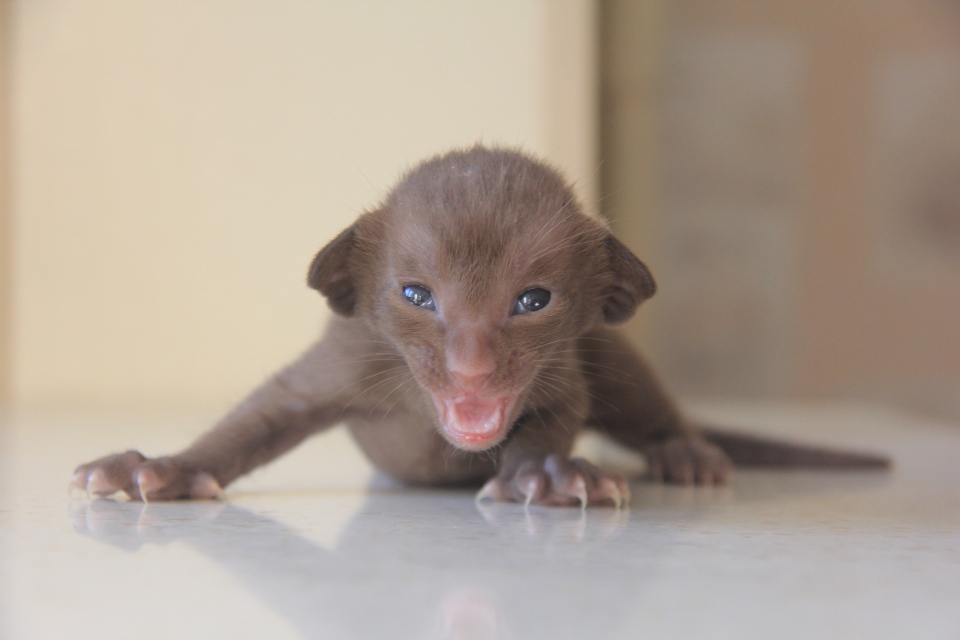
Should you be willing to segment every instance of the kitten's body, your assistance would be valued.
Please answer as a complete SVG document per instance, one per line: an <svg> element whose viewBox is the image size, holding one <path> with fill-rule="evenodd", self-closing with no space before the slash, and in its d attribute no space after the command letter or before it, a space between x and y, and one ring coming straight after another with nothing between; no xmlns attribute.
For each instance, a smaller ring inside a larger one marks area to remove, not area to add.
<svg viewBox="0 0 960 640"><path fill-rule="evenodd" d="M287 451L309 435L343 420L373 464L402 481L420 484L459 484L487 482L481 494L491 498L561 505L622 501L630 496L626 482L581 460L568 459L575 437L583 428L594 428L646 454L653 476L673 482L724 483L734 461L850 466L885 466L882 458L820 451L727 434L717 435L727 454L688 425L635 350L609 326L626 320L656 288L648 269L597 220L583 214L569 188L554 170L518 152L477 147L436 157L410 171L378 208L366 213L322 250L312 263L308 279L338 314L319 343L264 385L183 453L149 461L136 452L113 455L79 467L73 483L99 495L123 490L136 499L209 498L237 477Z"/></svg>

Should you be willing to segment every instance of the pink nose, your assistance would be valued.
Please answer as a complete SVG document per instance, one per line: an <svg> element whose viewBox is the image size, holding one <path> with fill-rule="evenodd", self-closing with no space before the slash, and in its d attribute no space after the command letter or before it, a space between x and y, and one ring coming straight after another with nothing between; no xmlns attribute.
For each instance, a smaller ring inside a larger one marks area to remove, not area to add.
<svg viewBox="0 0 960 640"><path fill-rule="evenodd" d="M469 393L475 393L483 388L488 379L492 376L492 372L488 371L477 373L464 373L459 371L451 370L450 374L457 386L462 390Z"/></svg>
<svg viewBox="0 0 960 640"><path fill-rule="evenodd" d="M488 328L473 325L455 328L449 332L445 353L446 366L453 382L465 393L474 394L484 387L492 376L496 368L496 349L493 332Z"/></svg>

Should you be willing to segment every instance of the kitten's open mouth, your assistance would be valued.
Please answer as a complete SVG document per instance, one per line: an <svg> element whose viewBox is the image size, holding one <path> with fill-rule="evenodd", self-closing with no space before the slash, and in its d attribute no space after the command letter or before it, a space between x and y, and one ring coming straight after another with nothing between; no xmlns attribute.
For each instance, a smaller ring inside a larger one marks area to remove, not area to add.
<svg viewBox="0 0 960 640"><path fill-rule="evenodd" d="M511 397L487 398L475 395L466 395L455 398L433 397L441 416L445 436L452 444L464 450L479 451L489 448L499 442L506 431L506 422L511 404Z"/></svg>

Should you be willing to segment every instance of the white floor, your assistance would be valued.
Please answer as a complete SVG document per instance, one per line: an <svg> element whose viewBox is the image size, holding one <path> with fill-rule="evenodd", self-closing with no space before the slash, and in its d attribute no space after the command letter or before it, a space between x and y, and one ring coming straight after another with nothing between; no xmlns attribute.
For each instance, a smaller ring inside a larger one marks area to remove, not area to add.
<svg viewBox="0 0 960 640"><path fill-rule="evenodd" d="M209 420L206 416L31 415L8 420L0 439L0 638L271 638L533 638L537 639L702 638L960 638L960 425L940 425L889 412L859 408L702 407L699 412L729 423L816 442L855 445L893 454L897 466L891 473L741 472L727 490L668 488L636 483L630 510L529 509L514 505L475 505L469 492L405 490L376 479L341 431L318 438L284 460L229 489L229 503L136 504L67 496L66 483L76 462L136 445L149 455L181 446ZM585 449L619 466L636 464L586 443Z"/></svg>

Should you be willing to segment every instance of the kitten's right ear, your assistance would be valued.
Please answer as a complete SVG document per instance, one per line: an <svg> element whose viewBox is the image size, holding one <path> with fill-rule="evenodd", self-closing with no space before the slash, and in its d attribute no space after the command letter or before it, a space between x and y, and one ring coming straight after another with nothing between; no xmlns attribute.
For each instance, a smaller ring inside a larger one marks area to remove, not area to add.
<svg viewBox="0 0 960 640"><path fill-rule="evenodd" d="M356 286L350 270L350 257L355 245L357 222L343 231L318 252L310 266L307 279L309 286L323 294L332 310L338 314L349 317L354 314L356 299Z"/></svg>

